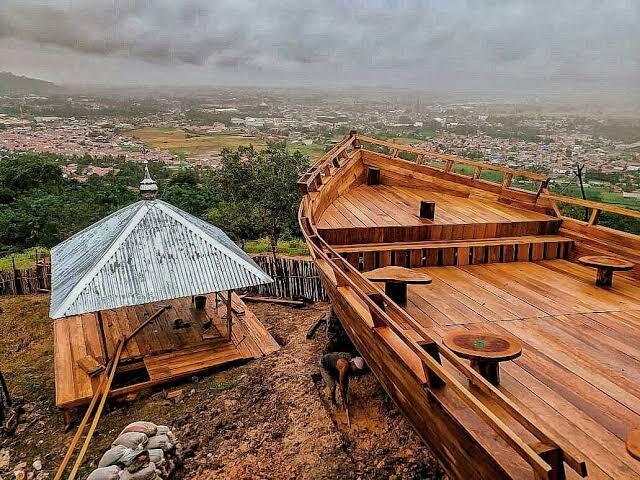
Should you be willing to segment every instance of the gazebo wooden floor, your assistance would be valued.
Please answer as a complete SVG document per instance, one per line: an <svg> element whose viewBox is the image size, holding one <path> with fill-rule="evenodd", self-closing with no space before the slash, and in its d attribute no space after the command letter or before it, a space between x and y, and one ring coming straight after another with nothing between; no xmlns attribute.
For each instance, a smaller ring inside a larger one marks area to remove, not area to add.
<svg viewBox="0 0 640 480"><path fill-rule="evenodd" d="M237 295L233 295L233 316L232 339L228 342L225 317L227 308L221 303L215 309L215 294L208 294L206 310L202 311L196 310L188 297L161 302L100 312L100 316L94 313L62 318L54 321L54 362L57 406L66 410L89 402L102 375L90 376L80 367L78 360L88 356L101 363L114 354L116 342L130 334L157 310L156 305L172 305L167 309L130 340L123 352L119 372L126 377L126 373L136 371L143 374L141 381L114 388L112 395L121 395L172 381L234 362L257 358L277 350L279 346L260 322ZM174 321L178 318L190 326L184 328L174 328ZM212 327L207 330L203 327L208 318L212 321Z"/></svg>
<svg viewBox="0 0 640 480"><path fill-rule="evenodd" d="M499 389L515 402L527 417L548 428L565 444L571 444L587 458L589 479L640 479L640 463L625 451L625 439L629 430L640 427L640 283L619 275L614 277L613 288L606 289L595 287L595 270L561 259L538 262L499 263L458 267L431 267L424 270L434 279L430 286L409 286L407 311L438 340L449 329L464 328L474 331L514 335L523 343L523 355L513 361L501 363L501 382ZM531 436L516 423L511 425L525 440ZM464 382L460 372L445 361L444 365ZM484 396L478 389L470 387L478 397Z"/></svg>

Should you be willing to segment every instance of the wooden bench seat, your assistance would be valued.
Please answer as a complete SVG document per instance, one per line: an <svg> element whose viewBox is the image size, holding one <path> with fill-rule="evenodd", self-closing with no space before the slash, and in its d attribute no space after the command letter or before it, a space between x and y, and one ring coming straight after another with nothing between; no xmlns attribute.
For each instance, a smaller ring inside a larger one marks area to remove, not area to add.
<svg viewBox="0 0 640 480"><path fill-rule="evenodd" d="M366 271L392 265L413 268L427 266L445 266L523 261L533 261L569 258L573 249L574 241L570 238L553 235L509 237L471 240L391 243L347 245L332 247L352 265L362 271Z"/></svg>

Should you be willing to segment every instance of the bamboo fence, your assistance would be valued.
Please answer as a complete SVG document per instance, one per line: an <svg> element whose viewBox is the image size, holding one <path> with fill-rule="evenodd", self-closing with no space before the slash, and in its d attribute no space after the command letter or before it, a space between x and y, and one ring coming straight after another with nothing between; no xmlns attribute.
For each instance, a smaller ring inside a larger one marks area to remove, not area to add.
<svg viewBox="0 0 640 480"><path fill-rule="evenodd" d="M315 302L320 301L327 302L328 298L322 285L315 266L311 260L296 258L288 258L280 257L275 259L271 256L263 255L253 256L254 261L269 275L274 279L274 283L252 287L248 291L255 294ZM51 287L49 258L40 259L34 267L27 269L17 269L0 271L0 295L31 295L49 291Z"/></svg>

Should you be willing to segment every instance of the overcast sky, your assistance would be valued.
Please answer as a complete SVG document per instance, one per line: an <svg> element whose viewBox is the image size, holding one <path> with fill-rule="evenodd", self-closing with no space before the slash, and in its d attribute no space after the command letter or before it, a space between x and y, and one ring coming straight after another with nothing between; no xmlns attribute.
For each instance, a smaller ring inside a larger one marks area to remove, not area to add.
<svg viewBox="0 0 640 480"><path fill-rule="evenodd" d="M461 1L363 0L359 1L295 0L0 0L0 69L63 83L96 83L108 85L199 85L308 86L313 87L366 85L416 88L431 91L463 90L483 92L586 91L637 92L640 87L640 0L619 1L557 0L477 0Z"/></svg>

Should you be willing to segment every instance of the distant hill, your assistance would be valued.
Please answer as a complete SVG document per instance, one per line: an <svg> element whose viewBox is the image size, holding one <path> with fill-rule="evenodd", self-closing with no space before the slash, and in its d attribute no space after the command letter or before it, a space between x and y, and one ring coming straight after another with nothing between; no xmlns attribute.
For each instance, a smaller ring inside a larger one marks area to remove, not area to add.
<svg viewBox="0 0 640 480"><path fill-rule="evenodd" d="M60 87L51 82L31 78L23 76L19 76L15 75L10 72L0 72L0 94L27 94L32 93L37 94L52 93L60 90Z"/></svg>

